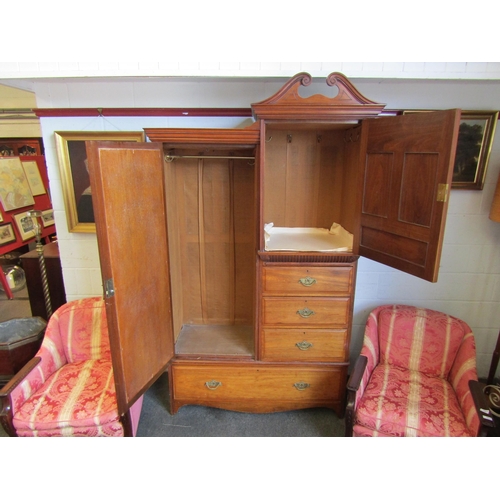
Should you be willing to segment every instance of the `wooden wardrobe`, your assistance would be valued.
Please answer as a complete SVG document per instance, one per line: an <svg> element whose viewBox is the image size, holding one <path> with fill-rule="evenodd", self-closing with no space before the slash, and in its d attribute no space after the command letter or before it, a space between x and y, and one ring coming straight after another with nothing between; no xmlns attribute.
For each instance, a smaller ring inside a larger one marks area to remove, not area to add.
<svg viewBox="0 0 500 500"><path fill-rule="evenodd" d="M312 81L308 73L296 75L276 95L252 106L255 123L244 129L145 129L149 143L88 142L87 146L119 409L123 413L166 369L169 374L172 413L185 404L194 404L248 412L270 412L315 407L333 408L340 416L344 413L357 260L361 255L430 281L436 282L460 116L460 110L381 117L384 106L366 99L342 74L332 73L325 82L339 91L334 98L319 94L302 98L299 91ZM335 226L352 237L348 247L316 248L308 233L330 236ZM275 229L293 237L293 247L273 247Z"/></svg>

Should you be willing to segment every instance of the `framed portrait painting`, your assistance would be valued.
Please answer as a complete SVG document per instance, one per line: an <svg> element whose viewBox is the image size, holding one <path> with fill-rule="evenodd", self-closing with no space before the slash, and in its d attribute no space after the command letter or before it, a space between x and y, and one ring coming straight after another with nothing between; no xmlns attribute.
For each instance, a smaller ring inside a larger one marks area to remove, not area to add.
<svg viewBox="0 0 500 500"><path fill-rule="evenodd" d="M59 162L64 200L69 232L96 233L88 168L85 141L108 141L145 142L144 132L77 132L67 131L65 132L55 132L55 136Z"/></svg>

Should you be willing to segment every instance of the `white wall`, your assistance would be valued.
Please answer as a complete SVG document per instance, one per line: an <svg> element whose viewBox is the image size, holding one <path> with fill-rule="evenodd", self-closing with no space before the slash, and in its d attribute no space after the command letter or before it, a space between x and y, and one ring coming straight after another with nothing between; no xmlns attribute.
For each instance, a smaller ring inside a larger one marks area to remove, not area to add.
<svg viewBox="0 0 500 500"><path fill-rule="evenodd" d="M438 283L431 284L366 259L360 259L356 293L352 349L352 359L356 357L361 346L364 325L369 311L377 305L387 303L409 303L441 310L459 317L469 323L476 335L479 376L486 376L500 325L500 225L489 220L488 213L500 168L500 140L498 133L493 148L484 189L480 191L452 190L439 279ZM283 80L251 81L211 80L195 81L155 79L136 81L130 80L121 82L85 81L34 81L38 107L246 107L270 96L281 87ZM60 176L53 131L131 131L151 127L233 127L247 124L248 120L238 119L135 117L130 118L86 117L82 118L42 118L41 122L67 296L69 300L102 293L98 253L95 235L68 232L61 188ZM363 80L352 80L365 97L384 103L391 109L442 109L457 107L464 109L495 110L500 108L500 85L495 82L457 81ZM147 248L142 262L147 262Z"/></svg>

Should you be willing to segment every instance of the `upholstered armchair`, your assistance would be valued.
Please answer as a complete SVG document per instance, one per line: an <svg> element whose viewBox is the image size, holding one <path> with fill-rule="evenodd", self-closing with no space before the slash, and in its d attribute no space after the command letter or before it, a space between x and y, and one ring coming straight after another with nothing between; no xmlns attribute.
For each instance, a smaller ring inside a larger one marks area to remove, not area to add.
<svg viewBox="0 0 500 500"><path fill-rule="evenodd" d="M130 436L136 434L142 403L142 398L137 401L128 414L121 417L118 413L104 300L96 297L69 302L60 307L50 318L42 344L37 354L0 392L0 419L8 434L14 436Z"/></svg>
<svg viewBox="0 0 500 500"><path fill-rule="evenodd" d="M492 419L477 379L475 343L473 333L467 324L460 319L432 310L402 305L386 305L373 309L367 321L362 351L348 382L348 398L346 412L346 436L467 436L486 435L487 427L492 425Z"/></svg>

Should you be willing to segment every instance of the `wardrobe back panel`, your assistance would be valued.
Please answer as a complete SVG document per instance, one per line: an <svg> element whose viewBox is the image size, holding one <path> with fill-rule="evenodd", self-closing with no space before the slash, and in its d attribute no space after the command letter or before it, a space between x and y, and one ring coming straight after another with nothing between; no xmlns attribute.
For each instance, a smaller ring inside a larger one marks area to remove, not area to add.
<svg viewBox="0 0 500 500"><path fill-rule="evenodd" d="M291 127L289 130L269 128L265 146L264 195L264 223L273 222L275 226L288 227L320 227L329 228L333 222L340 222L341 200L343 169L342 161L343 135L342 131L315 129L302 130Z"/></svg>
<svg viewBox="0 0 500 500"><path fill-rule="evenodd" d="M169 242L171 249L171 261L177 263L172 275L174 294L174 321L176 333L185 324L252 324L254 287L255 214L254 169L246 160L230 160L224 159L177 159L167 165L169 182L168 191Z"/></svg>

